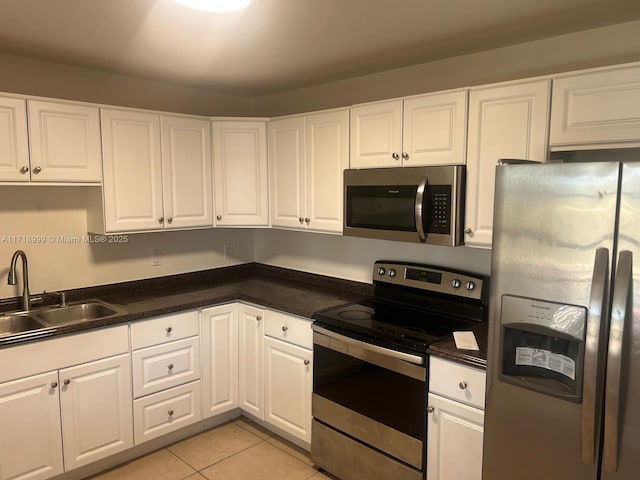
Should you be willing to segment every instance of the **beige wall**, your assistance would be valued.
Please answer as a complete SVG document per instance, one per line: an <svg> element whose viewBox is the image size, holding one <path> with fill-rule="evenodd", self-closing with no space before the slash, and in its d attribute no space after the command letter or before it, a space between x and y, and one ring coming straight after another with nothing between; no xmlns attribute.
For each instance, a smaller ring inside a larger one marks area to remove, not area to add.
<svg viewBox="0 0 640 480"><path fill-rule="evenodd" d="M640 61L640 20L627 23L570 34L422 64L310 87L259 98L254 107L267 117L349 105L364 102L467 86L483 84L627 62Z"/></svg>
<svg viewBox="0 0 640 480"><path fill-rule="evenodd" d="M139 234L127 236L129 242L112 244L64 243L58 237L80 238L86 234L86 189L95 187L25 187L1 186L0 191L0 298L16 296L21 292L20 286L8 286L6 280L12 254L17 249L23 249L28 255L31 292L52 291L195 271L252 261L254 255L252 230L217 229ZM229 260L223 258L223 247L224 243L232 243L234 258ZM151 255L153 250L160 250L162 266L151 266ZM44 243L30 243L25 239L19 240L18 236L29 236L44 239ZM19 266L20 279L23 272Z"/></svg>

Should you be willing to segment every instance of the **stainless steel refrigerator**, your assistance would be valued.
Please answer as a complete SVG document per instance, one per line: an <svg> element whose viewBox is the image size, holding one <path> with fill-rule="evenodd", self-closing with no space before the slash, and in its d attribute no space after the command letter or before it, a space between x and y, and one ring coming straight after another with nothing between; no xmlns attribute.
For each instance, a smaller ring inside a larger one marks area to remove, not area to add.
<svg viewBox="0 0 640 480"><path fill-rule="evenodd" d="M487 388L483 466L483 480L640 480L640 162L590 162L501 166L497 168L492 261Z"/></svg>

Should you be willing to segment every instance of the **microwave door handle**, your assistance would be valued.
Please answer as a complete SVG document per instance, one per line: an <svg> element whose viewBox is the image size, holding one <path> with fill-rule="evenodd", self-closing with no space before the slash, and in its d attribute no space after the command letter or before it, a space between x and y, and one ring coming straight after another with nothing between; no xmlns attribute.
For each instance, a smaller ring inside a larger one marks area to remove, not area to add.
<svg viewBox="0 0 640 480"><path fill-rule="evenodd" d="M418 186L416 195L414 212L415 218L416 228L419 238L422 243L425 243L427 239L425 233L423 225L424 205L423 206L424 201L425 191L428 184L428 177L429 176L425 175L420 182Z"/></svg>
<svg viewBox="0 0 640 480"><path fill-rule="evenodd" d="M611 317L607 358L605 396L603 462L605 471L614 472L618 469L620 406L620 395L622 364L623 336L627 321L627 315L631 312L628 308L631 293L633 256L631 251L621 251L619 255L617 270L615 277L611 311Z"/></svg>
<svg viewBox="0 0 640 480"><path fill-rule="evenodd" d="M609 250L605 248L598 248L595 253L592 282L587 319L585 347L584 366L582 421L582 451L583 461L588 464L593 464L595 460L595 449L596 423L601 411L601 404L597 401L602 377L602 370L601 365L604 361L604 357L599 354L606 346L604 342L606 321L605 315L608 286L609 258Z"/></svg>

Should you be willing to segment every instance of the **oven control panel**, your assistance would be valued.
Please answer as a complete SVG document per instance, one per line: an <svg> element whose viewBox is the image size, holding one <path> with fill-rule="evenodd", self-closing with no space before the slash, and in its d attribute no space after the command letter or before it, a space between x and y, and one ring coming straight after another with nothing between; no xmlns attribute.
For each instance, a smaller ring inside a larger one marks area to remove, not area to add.
<svg viewBox="0 0 640 480"><path fill-rule="evenodd" d="M374 266L373 273L373 283L385 283L406 286L434 292L481 300L489 283L487 277L471 273L424 265L411 264L399 262L377 261Z"/></svg>

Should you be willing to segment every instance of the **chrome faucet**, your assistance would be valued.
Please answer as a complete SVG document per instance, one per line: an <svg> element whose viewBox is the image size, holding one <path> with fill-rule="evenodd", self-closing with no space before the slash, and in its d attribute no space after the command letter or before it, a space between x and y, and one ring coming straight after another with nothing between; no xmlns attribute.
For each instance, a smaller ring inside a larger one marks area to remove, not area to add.
<svg viewBox="0 0 640 480"><path fill-rule="evenodd" d="M17 250L12 256L11 263L8 275L8 285L16 285L17 282L16 277L16 265L18 257L22 258L23 275L22 279L23 281L22 304L23 310L28 311L31 309L31 300L28 282L28 271L27 258L25 252L21 250Z"/></svg>

